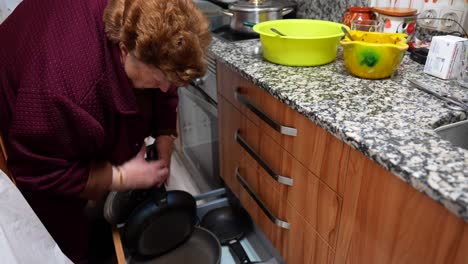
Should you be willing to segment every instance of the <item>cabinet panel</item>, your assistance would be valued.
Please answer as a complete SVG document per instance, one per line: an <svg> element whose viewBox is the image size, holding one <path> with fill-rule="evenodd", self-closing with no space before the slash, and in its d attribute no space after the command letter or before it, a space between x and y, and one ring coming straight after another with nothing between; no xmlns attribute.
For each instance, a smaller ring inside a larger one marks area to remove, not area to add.
<svg viewBox="0 0 468 264"><path fill-rule="evenodd" d="M236 108L239 110L241 109L241 106L234 96L234 91L236 87L240 86L242 80L240 76L225 65L221 63L217 63L217 82L218 98L220 94L221 95Z"/></svg>
<svg viewBox="0 0 468 264"><path fill-rule="evenodd" d="M219 146L220 150L220 168L221 176L225 182L233 192L236 195L238 195L239 186L235 177L235 169L240 165L241 155L240 148L235 139L235 134L241 125L241 113L222 97L218 96L218 102L219 116L222 117L218 119L219 125L219 132L220 142Z"/></svg>
<svg viewBox="0 0 468 264"><path fill-rule="evenodd" d="M239 135L251 149L257 153L259 153L260 133L259 127L249 119L244 116L242 116L241 122L241 126L239 131ZM241 151L242 160L253 166L257 167L257 161L238 143L239 147Z"/></svg>
<svg viewBox="0 0 468 264"><path fill-rule="evenodd" d="M263 134L264 130L261 130L262 134L260 135L260 139L259 154L265 161L272 170L275 173L282 176L290 178L290 176L281 173L282 163L281 165L282 158L286 151L278 144L268 135L264 133ZM265 171L265 175L271 183L279 186L283 186L283 184L278 182L269 175L267 171Z"/></svg>
<svg viewBox="0 0 468 264"><path fill-rule="evenodd" d="M289 154L285 153L283 156L283 173L288 174L294 179L294 186L284 189L287 193L287 198L290 203L320 235L332 248L336 248L336 242L338 231L342 202L342 198L337 195L332 189L318 179L315 175L310 172L301 164Z"/></svg>
<svg viewBox="0 0 468 264"><path fill-rule="evenodd" d="M288 220L291 224L291 229L282 231L283 233L283 249L280 254L286 259L284 260L289 264L320 264L333 263L334 253L328 246L317 234L310 224L289 204L287 213L289 217Z"/></svg>
<svg viewBox="0 0 468 264"><path fill-rule="evenodd" d="M255 105L259 105L259 88L244 78L238 73L230 69L229 67L222 63L217 63L217 76L224 76L221 78L217 78L217 87L218 91L221 95L238 109L243 114L257 125L259 125L259 119L253 112L249 110L243 105L239 101L236 97L236 92L242 95L248 101Z"/></svg>
<svg viewBox="0 0 468 264"><path fill-rule="evenodd" d="M286 117L287 123L293 123L297 129L298 133L297 137L283 137L283 144L284 148L313 173L317 176L341 196L343 195L347 162L350 148L343 142L338 139L303 116L293 111L288 111Z"/></svg>
<svg viewBox="0 0 468 264"><path fill-rule="evenodd" d="M377 263L381 264L394 263L402 264L407 263L455 263L455 260L468 260L468 251L459 249L465 241L462 237L467 225L463 220L457 217L442 206L399 179L386 170L357 151L352 150L350 156L347 179L337 250L336 263Z"/></svg>
<svg viewBox="0 0 468 264"><path fill-rule="evenodd" d="M244 208L248 211L252 218L275 247L281 253L282 245L282 229L274 224L263 211L257 203L243 186L240 186L240 192L239 199ZM257 190L262 190L267 188L270 186L263 186L261 179L258 174L260 171L253 167L248 166L246 167L241 167L239 170L240 175L247 181L249 186L268 208L272 211L276 211L275 209L268 206L266 200L262 198ZM274 195L274 192L270 192L269 196L270 195Z"/></svg>
<svg viewBox="0 0 468 264"><path fill-rule="evenodd" d="M270 94L244 78L238 73L230 69L225 64L218 64L218 75L219 73L230 75L229 78L222 81L223 85L218 87L219 92L248 118L257 125L258 125L263 132L269 135L280 145L283 135L277 129L282 129L277 126L285 126L294 128L293 124L286 124L284 123L287 110L292 111L287 105L281 102ZM236 91L240 96L236 98ZM283 133L291 133L291 131L286 132ZM272 125L276 127L275 130Z"/></svg>

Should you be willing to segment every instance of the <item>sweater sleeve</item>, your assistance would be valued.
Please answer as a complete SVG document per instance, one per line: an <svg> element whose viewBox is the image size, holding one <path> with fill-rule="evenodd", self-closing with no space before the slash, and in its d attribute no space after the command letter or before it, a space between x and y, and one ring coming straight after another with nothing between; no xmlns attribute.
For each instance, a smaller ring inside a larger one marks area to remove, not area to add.
<svg viewBox="0 0 468 264"><path fill-rule="evenodd" d="M23 94L19 93L17 98L14 117L8 133L7 149L9 156L9 167L17 182L18 186L22 189L52 194L78 196L82 193L87 183L92 162L98 158L96 154L101 147L104 139L104 132L99 122L93 118L90 114L65 96L51 96L44 93L37 93Z"/></svg>
<svg viewBox="0 0 468 264"><path fill-rule="evenodd" d="M156 93L155 98L155 103L154 105L156 114L154 122L155 127L154 132L154 136L165 135L177 135L177 108L179 99L177 89L178 91L178 87L172 86L166 93L162 92Z"/></svg>

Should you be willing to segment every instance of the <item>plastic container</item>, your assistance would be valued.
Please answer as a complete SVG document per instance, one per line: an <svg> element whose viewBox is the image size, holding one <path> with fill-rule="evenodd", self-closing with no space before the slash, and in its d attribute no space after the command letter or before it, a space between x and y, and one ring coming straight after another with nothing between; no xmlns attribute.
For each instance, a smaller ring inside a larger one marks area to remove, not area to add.
<svg viewBox="0 0 468 264"><path fill-rule="evenodd" d="M253 30L259 34L263 51L263 57L269 61L278 64L292 66L314 66L326 64L332 62L336 57L340 39L344 34L340 27L345 26L349 31L348 27L340 23L320 20L300 19L284 19L262 22L254 26ZM270 30L275 28L287 36L281 36Z"/></svg>

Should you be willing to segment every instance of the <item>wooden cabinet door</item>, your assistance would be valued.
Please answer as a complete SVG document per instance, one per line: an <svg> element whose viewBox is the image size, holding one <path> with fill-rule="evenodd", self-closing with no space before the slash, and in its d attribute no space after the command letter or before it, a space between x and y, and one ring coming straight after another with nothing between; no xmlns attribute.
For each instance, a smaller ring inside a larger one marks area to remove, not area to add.
<svg viewBox="0 0 468 264"><path fill-rule="evenodd" d="M425 195L421 193L357 151L352 150L350 156L344 201L335 263L354 263L365 264L369 263L390 264L407 264L422 263L427 264L468 263L467 236L468 224Z"/></svg>
<svg viewBox="0 0 468 264"><path fill-rule="evenodd" d="M221 177L235 195L238 195L239 187L238 183L235 177L235 172L240 163L241 157L240 147L239 146L235 139L235 135L237 131L241 126L241 116L240 112L221 96L219 96L218 100L219 120L218 118L219 129L220 167Z"/></svg>

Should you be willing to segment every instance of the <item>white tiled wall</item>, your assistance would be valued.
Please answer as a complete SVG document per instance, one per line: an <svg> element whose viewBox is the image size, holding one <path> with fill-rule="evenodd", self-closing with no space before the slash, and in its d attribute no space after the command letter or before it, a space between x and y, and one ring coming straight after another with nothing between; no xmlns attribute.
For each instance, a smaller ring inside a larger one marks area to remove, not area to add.
<svg viewBox="0 0 468 264"><path fill-rule="evenodd" d="M0 23L3 22L3 21L16 7L22 0L0 0Z"/></svg>

